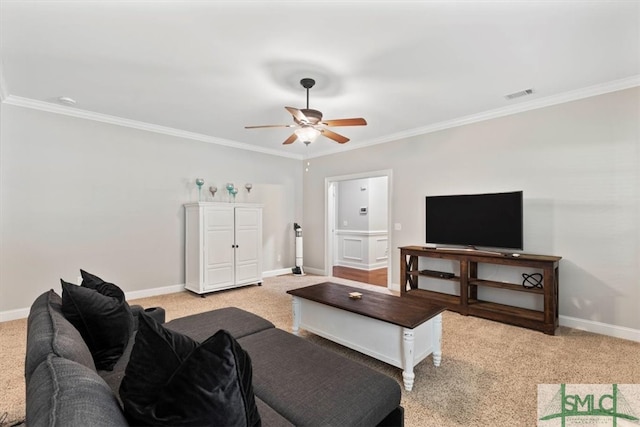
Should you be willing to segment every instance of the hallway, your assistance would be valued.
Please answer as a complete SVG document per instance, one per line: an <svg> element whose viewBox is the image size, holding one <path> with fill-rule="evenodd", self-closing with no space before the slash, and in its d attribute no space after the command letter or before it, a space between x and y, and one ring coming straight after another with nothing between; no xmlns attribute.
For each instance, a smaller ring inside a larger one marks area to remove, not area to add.
<svg viewBox="0 0 640 427"><path fill-rule="evenodd" d="M339 266L333 266L333 276L345 279L387 287L387 268L383 268L369 271Z"/></svg>

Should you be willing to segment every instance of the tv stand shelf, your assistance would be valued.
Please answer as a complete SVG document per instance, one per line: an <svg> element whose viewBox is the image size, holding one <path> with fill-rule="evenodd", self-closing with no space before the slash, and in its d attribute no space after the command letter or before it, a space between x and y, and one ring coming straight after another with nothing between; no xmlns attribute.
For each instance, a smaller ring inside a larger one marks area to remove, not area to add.
<svg viewBox="0 0 640 427"><path fill-rule="evenodd" d="M431 270L422 270L417 272L417 274L423 276L436 278L444 280L459 280L459 277L458 277L451 273Z"/></svg>
<svg viewBox="0 0 640 427"><path fill-rule="evenodd" d="M541 255L521 254L517 258L503 253L449 249L442 250L417 246L401 247L401 296L409 293L430 302L436 302L464 315L472 315L541 331L547 334L554 335L558 325L559 262L562 257ZM543 288L526 288L520 284L492 281L478 278L478 263L501 265L542 270ZM541 295L544 303L543 311L532 310L478 299L478 289L482 286ZM426 277L443 280L460 282L460 290L458 295L451 294L418 288L419 277ZM459 263L459 277L451 273L431 270L419 270L418 263L420 257L451 260Z"/></svg>

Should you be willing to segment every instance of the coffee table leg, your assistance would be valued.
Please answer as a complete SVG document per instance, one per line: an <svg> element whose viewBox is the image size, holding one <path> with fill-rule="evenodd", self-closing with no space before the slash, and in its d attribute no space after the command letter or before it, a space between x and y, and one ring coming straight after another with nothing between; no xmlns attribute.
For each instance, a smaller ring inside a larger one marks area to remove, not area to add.
<svg viewBox="0 0 640 427"><path fill-rule="evenodd" d="M299 335L300 318L300 303L299 298L294 296L292 300L293 320L292 332L296 335Z"/></svg>
<svg viewBox="0 0 640 427"><path fill-rule="evenodd" d="M403 355L404 361L403 380L404 386L407 391L411 391L413 386L414 382L415 375L413 370L414 364L414 331L411 329L403 328Z"/></svg>
<svg viewBox="0 0 640 427"><path fill-rule="evenodd" d="M442 357L442 345L441 341L442 337L442 314L438 314L433 320L433 331L434 341L433 362L436 367L440 366Z"/></svg>

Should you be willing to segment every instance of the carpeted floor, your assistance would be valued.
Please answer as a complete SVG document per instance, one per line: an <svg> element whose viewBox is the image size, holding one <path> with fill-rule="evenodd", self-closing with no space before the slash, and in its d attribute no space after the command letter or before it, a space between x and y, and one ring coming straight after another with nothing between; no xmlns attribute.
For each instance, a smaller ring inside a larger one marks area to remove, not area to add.
<svg viewBox="0 0 640 427"><path fill-rule="evenodd" d="M537 424L537 384L612 384L640 384L640 343L617 339L561 327L555 336L445 311L443 325L443 364L436 369L430 356L415 368L416 377L413 392L403 391L402 401L407 427L428 426L448 427L471 426L533 426ZM327 277L311 276L298 277L289 275L265 279L263 286L252 286L210 294L205 298L186 292L129 301L146 307L161 306L166 309L167 320L220 307L235 306L265 317L278 327L289 331L292 323L291 300L286 290L326 281ZM0 401L0 427L24 419L24 355L26 343L26 319L0 323L0 387L2 394ZM402 385L401 370L307 333L302 332L306 339L368 365L394 378ZM335 279L332 281L384 291L379 287ZM631 406L640 409L640 403L634 395Z"/></svg>

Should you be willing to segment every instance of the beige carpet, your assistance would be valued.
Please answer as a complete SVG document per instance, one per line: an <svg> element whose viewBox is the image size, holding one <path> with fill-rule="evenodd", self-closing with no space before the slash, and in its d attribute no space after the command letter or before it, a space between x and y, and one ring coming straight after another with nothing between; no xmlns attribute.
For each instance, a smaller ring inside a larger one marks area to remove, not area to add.
<svg viewBox="0 0 640 427"><path fill-rule="evenodd" d="M555 336L445 311L443 326L443 357L441 366L435 369L430 356L415 368L416 377L413 392L403 391L402 404L405 408L406 426L536 426L537 402L537 384L582 383L626 384L640 383L640 343L617 339L561 327ZM263 316L282 329L290 330L292 320L290 297L286 290L324 281L328 278L308 275L303 277L285 276L266 279L262 287L253 286L211 294L204 298L185 292L130 301L145 307L161 306L166 309L168 320L190 314L227 306L236 306ZM0 323L0 388L2 395L0 402L0 427L24 418L24 358L26 335L26 320ZM305 338L387 374L402 384L401 370L377 361L313 335L304 333ZM357 284L341 279L334 279L339 283ZM361 285L378 291L382 288L369 285Z"/></svg>

